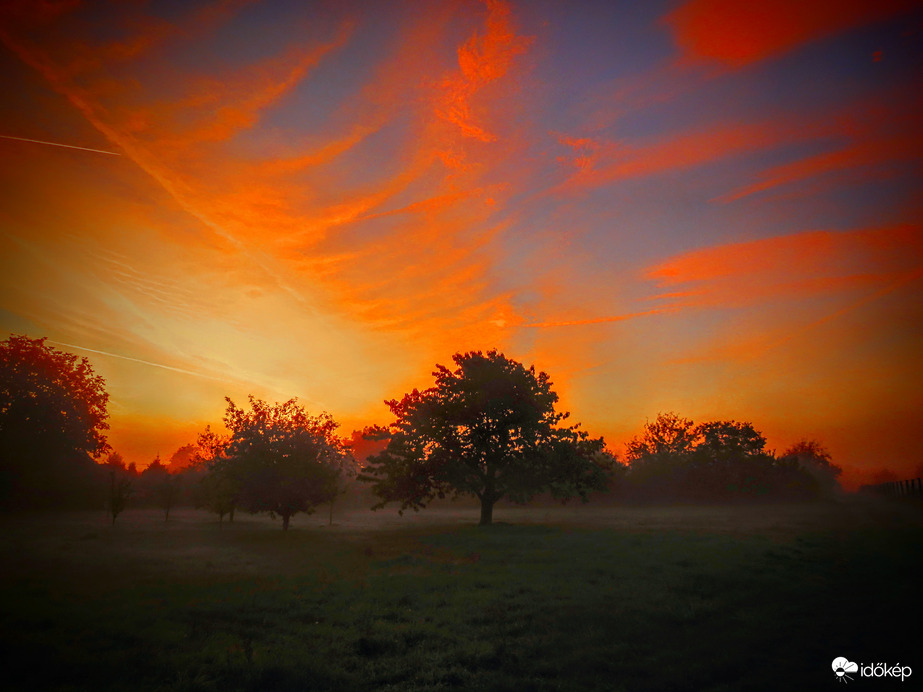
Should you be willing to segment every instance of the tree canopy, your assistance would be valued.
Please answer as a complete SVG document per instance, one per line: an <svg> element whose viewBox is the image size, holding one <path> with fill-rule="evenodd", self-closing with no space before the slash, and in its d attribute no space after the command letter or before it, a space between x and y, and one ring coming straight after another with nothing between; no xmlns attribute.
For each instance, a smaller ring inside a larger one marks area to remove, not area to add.
<svg viewBox="0 0 923 692"><path fill-rule="evenodd" d="M415 389L399 400L386 401L396 420L386 429L379 429L377 435L388 440L385 450L370 457L360 479L371 482L381 501L376 508L397 500L403 509L420 509L437 497L473 495L481 502L481 524L491 524L494 504L503 497L521 503L546 490L562 500L577 494L585 499L589 490L605 487L605 471L598 461L605 445L602 438L592 439L576 425L561 425L570 414L554 410L558 399L547 374L521 364L494 350L454 354L455 371L437 364L434 386L422 392Z"/></svg>
<svg viewBox="0 0 923 692"><path fill-rule="evenodd" d="M810 474L825 495L831 495L837 492L839 488L837 477L842 473L842 468L832 463L832 455L818 440L802 439L791 446L783 452L782 459Z"/></svg>
<svg viewBox="0 0 923 692"><path fill-rule="evenodd" d="M253 512L265 512L282 517L284 529L288 529L290 518L299 512L312 513L316 506L332 500L339 491L340 476L348 471L351 457L343 441L334 434L339 424L328 414L310 415L293 399L283 403L269 404L250 395L250 409L239 408L228 397L224 423L230 434L224 437L208 429L199 437L199 445L208 468L210 480L205 481L205 491L214 490L215 497L207 497L205 502L222 516L237 507Z"/></svg>
<svg viewBox="0 0 923 692"><path fill-rule="evenodd" d="M45 338L35 339L13 335L0 344L0 502L23 504L57 502L59 495L73 499L73 488L65 488L68 484L86 482L95 469L92 461L110 449L106 438L108 396L103 378L95 373L88 360L47 346Z"/></svg>
<svg viewBox="0 0 923 692"><path fill-rule="evenodd" d="M668 412L659 414L653 422L646 423L642 432L627 444L628 484L632 496L641 499L720 501L750 498L805 499L818 494L818 483L803 466L786 457L778 458L765 450L767 440L751 423L728 420L711 421L696 425L692 420Z"/></svg>

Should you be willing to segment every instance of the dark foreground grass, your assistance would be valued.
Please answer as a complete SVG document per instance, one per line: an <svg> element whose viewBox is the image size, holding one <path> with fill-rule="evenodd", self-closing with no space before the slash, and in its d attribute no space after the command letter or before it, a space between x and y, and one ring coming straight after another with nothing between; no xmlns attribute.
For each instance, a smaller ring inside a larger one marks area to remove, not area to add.
<svg viewBox="0 0 923 692"><path fill-rule="evenodd" d="M327 529L307 520L285 535L266 520L249 518L221 528L206 515L182 512L166 526L155 513L138 513L113 528L94 515L3 519L0 642L6 689L179 690L669 690L821 689L836 684L829 662L841 655L856 661L911 665L923 679L923 657L908 632L918 631L921 528L914 515L868 506L839 505L824 508L624 509L583 513L499 513L514 522L481 529L436 512L429 521L390 522L383 528L358 521Z"/></svg>

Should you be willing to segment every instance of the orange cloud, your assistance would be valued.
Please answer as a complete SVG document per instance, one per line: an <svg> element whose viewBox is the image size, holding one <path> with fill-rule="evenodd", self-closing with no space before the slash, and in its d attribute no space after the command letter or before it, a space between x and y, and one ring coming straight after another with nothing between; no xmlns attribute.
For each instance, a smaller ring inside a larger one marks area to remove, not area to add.
<svg viewBox="0 0 923 692"><path fill-rule="evenodd" d="M576 157L559 159L576 169L567 180L556 189L561 192L600 187L620 180L650 176L665 172L698 166L745 153L772 148L783 143L808 140L830 133L831 125L825 122L807 123L787 119L754 123L723 123L702 130L665 137L660 140L635 144L626 141L603 144L586 139L560 138L561 143L573 148L577 153Z"/></svg>
<svg viewBox="0 0 923 692"><path fill-rule="evenodd" d="M483 87L504 77L511 68L516 57L526 51L532 39L516 35L511 25L509 4L500 0L484 0L488 10L486 32L482 35L477 33L470 37L458 50L458 72L446 77L442 85L444 93L437 108L438 115L456 126L465 136L484 142L496 142L496 136L477 124L472 111L472 100Z"/></svg>
<svg viewBox="0 0 923 692"><path fill-rule="evenodd" d="M735 69L783 53L800 45L827 35L885 19L917 5L911 0L753 0L746 2L735 0L691 0L670 13L665 19L673 31L675 40L685 60L712 60Z"/></svg>
<svg viewBox="0 0 923 692"><path fill-rule="evenodd" d="M915 276L923 264L923 226L912 224L843 232L813 231L697 250L675 257L648 270L647 277L667 289L686 287L683 291L669 290L656 296L671 305L688 307L749 305L766 300L848 290L859 287L874 287Z"/></svg>
<svg viewBox="0 0 923 692"><path fill-rule="evenodd" d="M713 200L726 203L775 188L823 176L852 176L875 167L874 174L879 175L902 163L917 161L923 154L923 136L918 125L923 113L923 100L915 94L909 99L904 93L883 89L872 97L836 110L825 110L806 117L800 113L785 113L773 119L750 123L722 123L703 129L639 141L624 140L612 142L558 135L558 142L569 151L557 159L566 167L570 176L555 189L562 192L602 187L621 180L645 177L703 165L755 152L776 150L789 145L808 142L827 150L755 173L756 180ZM882 171L880 163L889 167Z"/></svg>
<svg viewBox="0 0 923 692"><path fill-rule="evenodd" d="M318 45L303 47L297 45L280 57L266 61L255 68L249 68L245 73L220 82L209 81L206 92L217 92L213 98L218 104L213 116L204 124L182 133L180 143L197 143L228 139L239 130L251 127L257 121L259 112L275 102L283 95L291 90L329 53L345 44L350 34L350 25L343 25L338 35L331 41ZM193 88L198 92L201 87L197 85Z"/></svg>
<svg viewBox="0 0 923 692"><path fill-rule="evenodd" d="M132 92L111 91L101 78L114 60L131 76L132 57L157 49L164 27L121 40L123 47L90 43L81 51L80 80L74 78L74 66L58 58L58 49L11 33L3 39L83 113L87 120L154 179L182 207L227 242L229 260L237 253L305 307L323 300L326 307L376 328L409 331L440 342L440 351L454 339L499 340L513 327L507 295L492 295L489 273L496 259L490 243L497 226L482 227L499 206L511 182L487 181L492 160L500 155L469 148L482 142L493 122L491 110L507 96L499 87L531 40L515 35L510 7L506 3L490 1L481 26L457 47L455 69L436 59L421 64L420 54L439 56L453 22L470 20L446 3L403 21L401 32L370 78L330 115L329 132L315 135L303 152L293 153L285 133L258 131L260 158L239 155L240 135L306 78L321 60L337 60L336 50L348 42L353 25L344 23L339 33L324 43L281 46L278 55L233 71L162 82L144 72ZM412 127L395 145L393 163L356 169L349 156L397 137L394 122ZM131 290L158 304L157 287L115 271L112 280L130 282Z"/></svg>
<svg viewBox="0 0 923 692"><path fill-rule="evenodd" d="M839 115L841 139L832 150L770 168L757 174L758 181L744 186L718 199L727 203L775 188L826 175L839 174L882 164L895 164L918 161L923 155L923 133L918 126L923 113L923 100L915 94L913 99L882 99L900 102L900 107L887 108L879 105L871 108L862 106L852 108Z"/></svg>

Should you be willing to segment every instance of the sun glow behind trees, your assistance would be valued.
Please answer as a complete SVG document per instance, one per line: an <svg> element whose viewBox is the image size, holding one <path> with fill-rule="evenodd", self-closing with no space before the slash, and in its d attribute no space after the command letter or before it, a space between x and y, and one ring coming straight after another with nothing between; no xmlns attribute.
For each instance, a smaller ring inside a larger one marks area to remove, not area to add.
<svg viewBox="0 0 923 692"><path fill-rule="evenodd" d="M652 412L678 409L699 420L760 420L770 446L780 450L802 434L825 439L853 485L887 465L907 476L922 459L912 431L920 426L921 275L923 222L919 200L920 8L913 2L752 2L539 3L474 1L459 3L127 3L5 3L0 7L1 75L7 105L0 117L0 328L50 339L92 359L112 393L110 442L140 466L189 442L207 424L220 420L223 396L279 401L296 395L311 411L333 410L348 431L381 422L383 401L424 385L429 366L455 352L496 348L552 373L564 407L608 440L627 440Z"/></svg>

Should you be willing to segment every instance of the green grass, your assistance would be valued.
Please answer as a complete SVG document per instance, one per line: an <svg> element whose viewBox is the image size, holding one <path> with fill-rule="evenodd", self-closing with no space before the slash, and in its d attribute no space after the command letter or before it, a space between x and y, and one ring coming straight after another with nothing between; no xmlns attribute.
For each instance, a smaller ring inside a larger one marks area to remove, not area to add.
<svg viewBox="0 0 923 692"><path fill-rule="evenodd" d="M127 511L112 528L98 515L75 514L2 519L3 572L0 582L0 645L5 681L15 689L158 690L669 690L806 689L835 682L829 663L835 657L923 666L904 631L918 623L919 546L923 533L917 514L872 506L846 504L814 507L498 510L495 527L476 528L476 513L436 511L405 518L360 513L340 518L338 526L321 528L319 517L297 517L288 534L264 517L244 517L222 528L206 514L179 511L166 526L157 512Z"/></svg>

